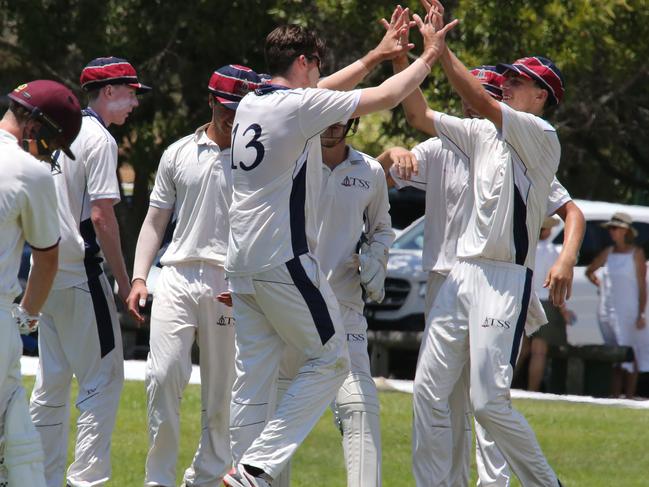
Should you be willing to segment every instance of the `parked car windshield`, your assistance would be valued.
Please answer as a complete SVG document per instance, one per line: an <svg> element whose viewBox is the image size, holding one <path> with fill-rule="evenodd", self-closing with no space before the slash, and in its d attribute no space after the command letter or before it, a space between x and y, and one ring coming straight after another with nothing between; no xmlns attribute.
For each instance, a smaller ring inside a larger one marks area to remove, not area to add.
<svg viewBox="0 0 649 487"><path fill-rule="evenodd" d="M420 221L397 237L394 242L392 248L410 250L423 250L424 238L424 221L422 218Z"/></svg>
<svg viewBox="0 0 649 487"><path fill-rule="evenodd" d="M580 251L577 266L588 266L592 261L604 248L613 244L606 229L600 225L606 220L589 220L586 225L586 229L584 239ZM635 222L633 225L638 232L638 236L635 243L639 245L644 249L645 254L649 256L649 223ZM563 244L563 229L555 238L553 243L559 245Z"/></svg>

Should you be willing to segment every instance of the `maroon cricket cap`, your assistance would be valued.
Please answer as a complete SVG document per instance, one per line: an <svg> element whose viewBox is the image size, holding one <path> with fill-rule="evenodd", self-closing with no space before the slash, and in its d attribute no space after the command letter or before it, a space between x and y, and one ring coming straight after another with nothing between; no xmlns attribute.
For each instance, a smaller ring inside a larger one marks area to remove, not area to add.
<svg viewBox="0 0 649 487"><path fill-rule="evenodd" d="M548 92L550 101L552 105L558 105L562 100L564 93L564 81L562 73L554 64L551 60L540 56L533 56L519 59L510 64L499 64L497 67L502 74L512 71L523 77L530 79L536 82Z"/></svg>
<svg viewBox="0 0 649 487"><path fill-rule="evenodd" d="M236 65L226 65L213 72L208 84L208 89L221 104L232 110L236 110L238 104L246 94L259 88L263 82L261 77L254 71L246 66Z"/></svg>
<svg viewBox="0 0 649 487"><path fill-rule="evenodd" d="M70 146L80 131L82 117L80 105L75 95L65 86L57 82L49 80L36 80L21 85L8 94L9 98L29 111L31 116L47 126L55 135L61 137L62 149L67 156L74 160L74 155L70 150Z"/></svg>
<svg viewBox="0 0 649 487"><path fill-rule="evenodd" d="M477 78L488 93L494 98L500 102L502 99L502 84L504 80L504 76L498 72L496 66L486 65L475 67L470 71L473 76Z"/></svg>
<svg viewBox="0 0 649 487"><path fill-rule="evenodd" d="M134 88L138 94L143 94L149 92L152 88L139 82L135 69L127 60L115 57L101 57L93 60L83 69L80 78L80 83L82 88L87 91L93 90L111 84L124 84Z"/></svg>

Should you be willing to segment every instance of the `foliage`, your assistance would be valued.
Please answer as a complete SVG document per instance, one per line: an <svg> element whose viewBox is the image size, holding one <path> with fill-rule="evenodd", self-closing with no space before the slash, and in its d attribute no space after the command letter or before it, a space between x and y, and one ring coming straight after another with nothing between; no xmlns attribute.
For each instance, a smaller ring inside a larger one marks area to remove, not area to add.
<svg viewBox="0 0 649 487"><path fill-rule="evenodd" d="M226 63L241 63L263 71L263 38L276 24L293 21L317 29L328 42L327 70L332 71L352 62L373 47L383 34L377 19L391 15L393 0L254 0L165 2L161 0L108 0L100 3L81 0L0 0L0 84L6 92L27 78L55 78L77 88L79 71L92 57L115 54L133 61L143 81L153 84L154 92L142 98L140 107L123 127L110 127L122 144L121 158L137 168L132 207L122 206L119 213L128 261L147 207L148 190L162 150L172 141L194 130L209 118L205 89L211 70ZM649 42L649 0L449 0L446 4L448 18L459 17L462 23L450 34L449 45L468 66L512 59L529 53L551 56L566 74L566 102L548 116L558 128L564 153L559 176L575 197L621 201L649 201L649 149L644 137L649 121ZM390 113L365 118L354 144L374 156L391 144L411 145L425 136L407 127L400 108ZM456 113L459 103L438 67L422 86L432 107ZM364 84L374 85L392 73L388 62L370 75ZM418 0L403 2L421 13ZM411 36L420 45L417 32Z"/></svg>

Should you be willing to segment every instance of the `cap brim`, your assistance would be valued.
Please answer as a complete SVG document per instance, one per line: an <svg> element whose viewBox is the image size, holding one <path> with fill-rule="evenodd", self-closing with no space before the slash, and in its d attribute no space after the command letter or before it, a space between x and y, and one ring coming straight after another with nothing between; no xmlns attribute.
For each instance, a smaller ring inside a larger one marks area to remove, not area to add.
<svg viewBox="0 0 649 487"><path fill-rule="evenodd" d="M76 158L74 154L72 152L69 147L67 148L62 148L61 150L64 152L66 156L72 160L76 160Z"/></svg>
<svg viewBox="0 0 649 487"><path fill-rule="evenodd" d="M239 102L240 101L233 101L222 97L216 96L213 97L221 104L225 107L231 110L236 110L238 106Z"/></svg>
<svg viewBox="0 0 649 487"><path fill-rule="evenodd" d="M152 87L145 85L141 83L129 83L128 86L135 88L137 94L145 94L151 91Z"/></svg>
<svg viewBox="0 0 649 487"><path fill-rule="evenodd" d="M527 73L523 71L514 65L510 64L501 63L496 66L497 71L502 75L503 75L510 71L514 72L516 74L528 79L534 79Z"/></svg>

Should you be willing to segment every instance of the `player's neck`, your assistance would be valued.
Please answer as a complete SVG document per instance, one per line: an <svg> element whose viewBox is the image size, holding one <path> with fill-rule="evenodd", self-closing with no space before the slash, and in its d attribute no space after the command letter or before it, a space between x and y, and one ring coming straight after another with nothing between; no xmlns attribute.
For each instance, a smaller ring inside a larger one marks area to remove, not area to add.
<svg viewBox="0 0 649 487"><path fill-rule="evenodd" d="M206 129L206 133L209 139L210 139L218 145L221 150L225 149L230 147L231 141L230 134L226 134L219 130L213 120L208 125Z"/></svg>
<svg viewBox="0 0 649 487"><path fill-rule="evenodd" d="M98 98L88 103L88 107L94 111L101 119L107 128L112 122L110 119L110 112L100 98Z"/></svg>
<svg viewBox="0 0 649 487"><path fill-rule="evenodd" d="M12 112L7 111L4 116L0 121L0 129L5 131L9 133L15 137L20 142L22 138L22 132L21 128Z"/></svg>
<svg viewBox="0 0 649 487"><path fill-rule="evenodd" d="M348 148L344 141L331 148L322 147L322 152L323 160L324 164L332 170L346 160L348 156Z"/></svg>

